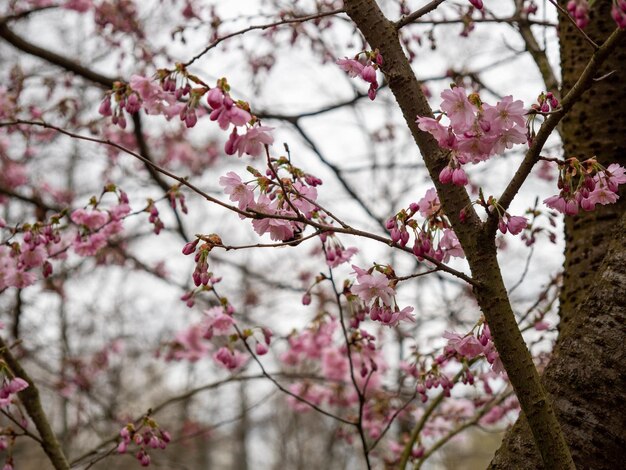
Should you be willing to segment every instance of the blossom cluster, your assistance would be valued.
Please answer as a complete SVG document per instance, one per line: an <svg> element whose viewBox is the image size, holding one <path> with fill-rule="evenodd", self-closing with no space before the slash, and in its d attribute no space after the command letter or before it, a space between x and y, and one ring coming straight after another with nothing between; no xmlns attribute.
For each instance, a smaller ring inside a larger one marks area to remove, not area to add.
<svg viewBox="0 0 626 470"><path fill-rule="evenodd" d="M605 168L600 165L594 158L581 162L574 157L559 163L560 171L558 181L559 194L549 197L543 201L547 206L567 215L576 215L580 209L592 212L597 204L605 205L615 203L619 197L618 193L619 185L626 183L626 170L618 164L612 164Z"/></svg>
<svg viewBox="0 0 626 470"><path fill-rule="evenodd" d="M229 172L219 180L219 184L224 187L224 192L229 195L230 200L237 203L239 210L262 216L252 220L253 229L260 235L268 233L273 241L286 241L291 240L305 229L303 223L292 219L297 219L303 217L307 219L323 218L316 205L317 193L316 187L323 183L319 179L311 175L306 174L294 166L284 157L270 163L265 177L256 170L248 168L255 177L251 182L245 182L234 172ZM289 177L280 177L279 172L285 170ZM255 189L258 189L260 194L255 198Z"/></svg>
<svg viewBox="0 0 626 470"><path fill-rule="evenodd" d="M359 77L369 84L368 95L371 101L375 99L379 85L377 79L376 72L383 64L383 59L380 53L377 51L362 51L353 58L337 59L336 64L352 78Z"/></svg>
<svg viewBox="0 0 626 470"><path fill-rule="evenodd" d="M403 209L388 220L385 225L390 232L391 239L402 246L406 246L409 242L412 233L414 238L413 253L420 259L427 257L442 262L447 262L453 257L464 258L464 253L456 235L452 229L450 223L441 210L441 205L435 188L431 188L426 191L425 196L416 203L411 203L407 209ZM425 220L420 224L416 218L419 213Z"/></svg>
<svg viewBox="0 0 626 470"><path fill-rule="evenodd" d="M22 226L22 241L13 241L8 246L0 244L0 290L9 287L24 288L33 284L37 281L36 269L41 269L42 276L47 277L52 274L52 265L48 259L61 249L61 237L58 227L61 217L53 217L50 223L46 224L40 223ZM0 229L4 224L0 219Z"/></svg>
<svg viewBox="0 0 626 470"><path fill-rule="evenodd" d="M21 378L17 377L10 378L5 375L2 382L2 386L0 388L0 408L6 409L14 402L16 394L29 387L29 385L27 381Z"/></svg>
<svg viewBox="0 0 626 470"><path fill-rule="evenodd" d="M109 242L111 238L122 233L124 229L123 222L131 213L128 197L126 193L112 184L106 184L99 198L92 196L85 207L72 210L64 209L52 215L46 220L9 227L4 219L0 218L0 234L9 233L9 237L0 244L0 290L10 287L24 288L34 284L38 278L38 271L45 279L53 274L53 261L66 258L70 249L79 256L86 257L96 256ZM103 208L103 196L109 193L114 194L115 202Z"/></svg>
<svg viewBox="0 0 626 470"><path fill-rule="evenodd" d="M443 113L436 118L426 117L418 117L417 122L420 129L431 134L437 141L441 148L450 150L449 165L439 173L440 182L463 186L469 183L462 165L488 160L492 155L500 154L518 144L523 144L527 142L525 126L525 110L521 100L513 100L512 96L506 96L494 106L483 102L477 93L472 93L468 96L464 88L456 86L450 90L446 90L441 93L442 102L440 106ZM444 114L449 119L449 125L441 124Z"/></svg>
<svg viewBox="0 0 626 470"><path fill-rule="evenodd" d="M473 331L465 335L446 331L443 336L448 342L442 354L436 357L430 366L425 363L418 365L418 362L412 364L402 363L401 367L407 375L415 378L417 382L416 390L420 397L422 402L427 402L429 398L427 393L431 390L441 387L445 397L451 396L451 391L457 382L450 378L443 370L447 364L462 364L459 380L465 384L474 385L476 378L475 373L470 370L471 361L483 356L491 366L492 372L497 375L506 373L494 344L488 327L482 320L479 324L480 330L478 334L474 335ZM485 387L488 393L492 393L486 383Z"/></svg>
<svg viewBox="0 0 626 470"><path fill-rule="evenodd" d="M345 247L334 233L323 232L319 237L323 244L326 262L329 267L334 268L344 263L349 262L353 255L357 253L358 249L354 247Z"/></svg>
<svg viewBox="0 0 626 470"><path fill-rule="evenodd" d="M589 23L589 4L588 0L570 0L566 6L567 10L574 20L579 28L585 28Z"/></svg>
<svg viewBox="0 0 626 470"><path fill-rule="evenodd" d="M119 432L121 439L117 447L117 452L121 454L126 453L129 447L134 443L138 448L135 455L137 459L142 466L149 466L151 462L149 451L151 449L165 449L171 440L170 432L161 429L154 419L147 416L142 419L141 425L137 429L133 423L129 423L122 428Z"/></svg>
<svg viewBox="0 0 626 470"><path fill-rule="evenodd" d="M491 366L493 371L497 373L504 373L505 371L494 344L492 338L488 325L483 323L480 331L476 337L472 331L466 335L450 332L443 333L444 338L448 339L448 343L444 351L444 356L449 357L453 355L469 360L473 359L480 355L484 355Z"/></svg>
<svg viewBox="0 0 626 470"><path fill-rule="evenodd" d="M380 373L386 368L384 360L376 348L374 336L362 329L351 330L350 360L348 356L346 343L341 340L337 342L336 334L339 330L339 322L331 315L321 315L307 328L298 333L294 332L288 338L288 349L280 355L280 360L288 367L316 365L326 384L317 384L304 381L293 384L290 388L291 392L318 406L324 403L333 406L349 406L358 402L358 396L351 381L350 364L351 359L356 374L355 379L362 393L374 393L381 385ZM292 398L289 403L298 411L308 411L311 406Z"/></svg>
<svg viewBox="0 0 626 470"><path fill-rule="evenodd" d="M106 94L99 108L100 115L111 116L113 123L124 129L126 125L125 113L136 114L142 107L147 114L164 116L169 120L178 116L188 129L194 127L201 116L208 115L210 120L216 122L222 130L226 131L233 125L232 130L225 144L224 150L227 155L246 154L255 157L261 156L265 147L272 144L274 139L272 134L273 128L261 125L259 119L250 112L249 105L243 101L235 101L230 94L230 86L225 78L219 79L214 87L210 87L197 77L188 73L182 64L178 64L175 70L159 69L155 79L137 75L131 76L129 83L115 82L112 90ZM201 103L201 98L206 96L206 108Z"/></svg>
<svg viewBox="0 0 626 470"><path fill-rule="evenodd" d="M613 0L612 6L611 15L614 20L620 29L626 29L626 0Z"/></svg>
<svg viewBox="0 0 626 470"><path fill-rule="evenodd" d="M268 352L273 334L268 328L262 327L244 330L240 335L235 327L234 308L228 304L224 306L216 306L205 311L200 322L195 323L181 331L177 332L173 340L164 344L162 348L164 351L163 356L166 361L186 361L195 362L210 355L216 364L230 370L236 370L245 365L250 356L235 347L238 341L253 340L256 354L262 356Z"/></svg>
<svg viewBox="0 0 626 470"><path fill-rule="evenodd" d="M102 210L98 209L98 202L92 200L90 211L82 208L74 210L69 217L79 228L72 243L75 252L81 256L93 256L102 248L106 245L109 238L123 231L123 220L130 212L130 207L128 198L125 192L120 190L117 196L117 204L106 210ZM115 188L104 188L109 192L116 192Z"/></svg>
<svg viewBox="0 0 626 470"><path fill-rule="evenodd" d="M590 22L589 13L591 5L589 0L569 0L566 6L568 12L574 20L576 24L579 28L584 29ZM619 28L624 29L626 28L626 0L612 0L611 16Z"/></svg>
<svg viewBox="0 0 626 470"><path fill-rule="evenodd" d="M395 287L397 280L393 278L393 273L389 267L386 269L380 266L376 266L367 270L361 268L352 264L356 277L356 281L349 290L364 303L365 309L355 316L355 320L353 326L357 327L360 321L364 319L364 314L369 313L370 319L391 327L397 326L400 321L414 322L415 320L412 314L414 308L409 306L400 309L396 302L395 298L396 292Z"/></svg>

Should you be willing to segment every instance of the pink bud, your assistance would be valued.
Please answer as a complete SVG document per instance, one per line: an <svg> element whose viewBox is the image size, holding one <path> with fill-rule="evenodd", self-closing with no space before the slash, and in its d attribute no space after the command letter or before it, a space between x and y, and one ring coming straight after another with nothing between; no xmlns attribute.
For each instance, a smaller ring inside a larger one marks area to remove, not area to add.
<svg viewBox="0 0 626 470"><path fill-rule="evenodd" d="M266 344L262 343L257 343L255 348L257 356L258 355L264 355L268 352L268 348Z"/></svg>
<svg viewBox="0 0 626 470"><path fill-rule="evenodd" d="M508 233L507 232L507 226L503 219L501 218L498 223L498 229L504 234Z"/></svg>
<svg viewBox="0 0 626 470"><path fill-rule="evenodd" d="M112 114L111 103L110 96L107 95L101 103L99 109L99 113L103 116L111 116Z"/></svg>
<svg viewBox="0 0 626 470"><path fill-rule="evenodd" d="M374 67L367 65L369 66L365 66L361 72L361 78L367 82L372 83L372 84L376 82L376 71Z"/></svg>
<svg viewBox="0 0 626 470"><path fill-rule="evenodd" d="M461 186L465 186L469 182L466 174L462 168L457 168L453 170L452 175L452 182L454 185Z"/></svg>
<svg viewBox="0 0 626 470"><path fill-rule="evenodd" d="M452 182L452 177L453 173L451 167L447 166L440 172L439 177L439 179L441 183L447 184L451 182Z"/></svg>
<svg viewBox="0 0 626 470"><path fill-rule="evenodd" d="M199 242L199 238L195 240L184 245L182 252L185 255L189 255L195 252L197 246Z"/></svg>
<svg viewBox="0 0 626 470"><path fill-rule="evenodd" d="M187 128L191 128L195 126L197 122L198 119L196 113L194 109L190 109L187 114L185 118L185 124Z"/></svg>
<svg viewBox="0 0 626 470"><path fill-rule="evenodd" d="M372 82L368 90L368 95L369 99L373 101L376 97L378 85L376 82Z"/></svg>
<svg viewBox="0 0 626 470"><path fill-rule="evenodd" d="M44 277L44 278L48 278L53 272L53 268L51 263L49 261L45 261L42 267L42 273Z"/></svg>

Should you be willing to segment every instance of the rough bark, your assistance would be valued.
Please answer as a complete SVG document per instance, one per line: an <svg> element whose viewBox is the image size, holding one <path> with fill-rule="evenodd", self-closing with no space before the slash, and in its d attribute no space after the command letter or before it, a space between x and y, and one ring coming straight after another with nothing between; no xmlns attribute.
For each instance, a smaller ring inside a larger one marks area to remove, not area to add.
<svg viewBox="0 0 626 470"><path fill-rule="evenodd" d="M626 397L626 375L623 371L624 358L626 302L626 193L622 190L618 204L597 207L596 211L583 213L565 220L566 241L563 288L561 296L559 336L552 359L544 374L543 383L555 400L556 411L564 430L577 467L597 470L622 468L626 457L626 422L623 411L623 404ZM561 123L565 157L587 158L595 155L600 163L606 166L613 162L626 165L626 53L626 39L622 36L621 44L597 72L598 77L614 72L595 84L580 100ZM508 434L491 464L492 469L529 469L542 468L526 423L522 417ZM593 51L591 47L565 18L560 18L563 95L572 87ZM591 24L584 30L595 42L602 43L616 27L610 16L610 0L598 0L591 11Z"/></svg>

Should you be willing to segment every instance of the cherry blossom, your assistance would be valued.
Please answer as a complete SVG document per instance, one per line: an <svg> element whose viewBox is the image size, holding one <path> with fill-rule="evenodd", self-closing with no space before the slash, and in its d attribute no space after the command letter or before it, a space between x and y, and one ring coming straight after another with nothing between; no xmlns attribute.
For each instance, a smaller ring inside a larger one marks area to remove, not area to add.
<svg viewBox="0 0 626 470"><path fill-rule="evenodd" d="M380 298L385 305L390 305L392 298L395 294L395 290L389 285L389 280L386 275L375 271L370 274L367 270L362 269L357 266L351 265L357 275L357 283L352 287L352 291L361 298L365 303L375 298Z"/></svg>

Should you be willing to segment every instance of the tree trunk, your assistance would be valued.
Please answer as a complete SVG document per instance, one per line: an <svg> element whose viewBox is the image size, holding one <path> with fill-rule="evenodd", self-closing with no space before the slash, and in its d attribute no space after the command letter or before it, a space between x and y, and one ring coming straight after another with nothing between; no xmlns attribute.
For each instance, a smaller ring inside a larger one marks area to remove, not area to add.
<svg viewBox="0 0 626 470"><path fill-rule="evenodd" d="M605 206L597 206L596 210L565 218L565 235L566 241L563 286L560 299L560 316L559 335L552 359L544 372L543 383L553 397L557 413L578 468L615 470L623 467L626 456L626 420L623 412L626 395L626 375L624 369L626 334L626 192L622 188L618 203ZM565 158L576 157L583 159L595 156L602 165L607 166L611 163L626 164L626 40L622 36L622 43L597 73L597 77L614 72L595 84L574 107L562 122L562 134ZM496 469L533 469L542 467L525 420L522 416L506 437L489 468ZM563 96L577 79L593 51L590 45L566 18L559 19ZM596 43L601 44L616 27L610 16L610 0L597 0L591 11L591 21L585 31Z"/></svg>

